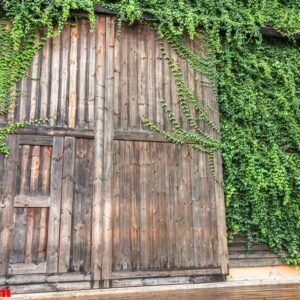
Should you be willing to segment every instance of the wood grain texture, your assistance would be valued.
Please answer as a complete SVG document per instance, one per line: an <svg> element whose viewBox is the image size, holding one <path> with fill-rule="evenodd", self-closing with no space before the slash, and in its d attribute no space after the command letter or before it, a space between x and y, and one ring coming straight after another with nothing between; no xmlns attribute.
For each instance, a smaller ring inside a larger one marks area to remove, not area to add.
<svg viewBox="0 0 300 300"><path fill-rule="evenodd" d="M104 120L105 118L104 126L103 149L105 157L104 160L102 184L103 184L103 236L102 269L102 274L104 282L104 287L109 287L110 283L109 281L111 277L112 265L112 195L113 161L113 107L114 87L113 83L114 75L114 61L115 25L114 18L106 18L106 36L105 40L106 48L105 54L106 68L105 89L104 112Z"/></svg>
<svg viewBox="0 0 300 300"><path fill-rule="evenodd" d="M60 235L59 258L58 270L61 274L63 272L68 272L70 265L71 234L72 214L73 201L74 187L74 173L75 151L75 138L71 137L66 137L64 145L64 158L62 180L62 200L60 216L61 220L60 227Z"/></svg>
<svg viewBox="0 0 300 300"><path fill-rule="evenodd" d="M93 300L129 300L127 299L136 300L150 300L154 299L169 300L179 300L183 299L196 300L219 300L223 299L230 300L238 300L243 299L256 300L260 299L271 300L286 300L299 299L300 295L300 287L299 283L271 283L261 284L250 282L252 283L216 283L187 285L175 286L132 288L128 288L126 291L123 289L110 290L79 291L60 293L32 294L22 295L15 295L14 299L31 300L43 300L62 299L67 300L76 299L80 300L84 299ZM33 286L31 286L32 291Z"/></svg>
<svg viewBox="0 0 300 300"><path fill-rule="evenodd" d="M52 167L51 178L51 186L50 195L51 199L50 204L51 207L49 216L48 237L51 237L48 242L47 249L47 273L56 273L58 269L58 255L59 235L60 221L61 199L62 182L63 164L63 153L64 139L61 137L55 137L53 145Z"/></svg>
<svg viewBox="0 0 300 300"><path fill-rule="evenodd" d="M3 194L1 194L1 202L2 217L0 221L1 226L0 237L0 275L6 275L8 270L9 257L10 245L12 236L13 224L13 205L15 191L16 181L16 176L18 160L18 137L14 135L8 137L8 145L10 148L10 155L5 159L4 163L4 167L5 171L3 181Z"/></svg>
<svg viewBox="0 0 300 300"><path fill-rule="evenodd" d="M105 31L106 27L105 18L103 17L98 20L96 27L96 68L95 105L95 156L94 179L94 191L92 211L93 211L92 218L92 255L91 259L94 284L92 285L96 288L99 287L101 277L102 261L102 248L102 204L103 206L102 197L102 193L103 159L104 155L103 142L104 116L104 102L105 92L104 88L105 84L105 68L104 70L105 62Z"/></svg>

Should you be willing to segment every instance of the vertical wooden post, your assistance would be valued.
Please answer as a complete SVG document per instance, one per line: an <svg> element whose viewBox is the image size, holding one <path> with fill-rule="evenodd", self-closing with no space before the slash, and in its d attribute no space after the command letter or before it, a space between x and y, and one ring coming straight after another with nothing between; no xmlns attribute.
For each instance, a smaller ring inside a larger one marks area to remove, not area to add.
<svg viewBox="0 0 300 300"><path fill-rule="evenodd" d="M106 17L106 53L105 57L106 67L105 90L104 130L104 153L105 159L104 159L103 182L103 250L102 265L103 287L110 287L110 283L112 268L112 201L113 167L113 117L114 77L114 45L115 39L114 26L115 28L114 18L110 17Z"/></svg>
<svg viewBox="0 0 300 300"><path fill-rule="evenodd" d="M100 285L102 264L101 259L102 258L101 251L102 229L102 187L104 148L103 150L104 117L104 108L105 86L104 75L105 77L105 17L100 17L97 22L95 32L96 30L96 58L95 56L96 64L95 69L96 73L95 96L95 152L94 187L94 191L92 211L92 245L91 266L93 278L93 287L99 289Z"/></svg>
<svg viewBox="0 0 300 300"><path fill-rule="evenodd" d="M222 274L228 274L228 265L229 261L228 252L227 236L226 225L226 218L225 207L224 192L222 187L217 183L215 183L216 205L216 212L218 241L218 245L220 264ZM221 153L219 150L215 155L215 167L217 178L222 179L222 166Z"/></svg>
<svg viewBox="0 0 300 300"><path fill-rule="evenodd" d="M47 257L47 273L56 273L58 270L58 255L60 227L60 217L61 203L62 181L63 154L64 137L54 137L52 162L51 171L50 205L49 220L48 234Z"/></svg>
<svg viewBox="0 0 300 300"><path fill-rule="evenodd" d="M73 196L74 182L74 173L75 151L75 137L65 137L64 154L63 172L62 179L62 195L61 214L60 237L59 257L59 261L58 272L62 273L69 271L70 257L71 235L72 213Z"/></svg>
<svg viewBox="0 0 300 300"><path fill-rule="evenodd" d="M18 160L18 138L15 134L8 137L8 146L10 149L10 155L5 159L5 163L4 168L5 172L3 182L3 193L0 199L0 208L2 211L2 219L0 222L0 275L6 275L7 273L9 261L9 253L11 241L13 227L14 207L14 199L16 184L16 176Z"/></svg>

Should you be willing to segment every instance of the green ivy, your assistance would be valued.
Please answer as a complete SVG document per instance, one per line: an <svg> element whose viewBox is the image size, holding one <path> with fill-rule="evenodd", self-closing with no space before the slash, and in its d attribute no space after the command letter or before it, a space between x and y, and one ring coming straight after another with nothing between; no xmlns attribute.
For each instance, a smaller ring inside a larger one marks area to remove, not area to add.
<svg viewBox="0 0 300 300"><path fill-rule="evenodd" d="M159 128L149 120L143 119L143 123L153 130L159 132L172 142L182 144L187 143L198 150L209 154L211 165L214 152L221 148L224 167L224 186L226 202L227 225L230 241L236 233L244 233L247 237L250 245L255 240L267 242L273 250L280 255L285 262L292 264L300 264L300 120L300 52L299 43L293 40L293 35L300 32L300 0L130 0L105 0L101 1L85 0L42 0L14 1L3 0L0 5L0 113L6 113L14 104L16 82L24 76L33 56L46 40L59 33L72 14L76 11L85 12L93 25L95 18L92 6L99 4L118 12L119 21L148 23L157 31L159 38L165 38L180 57L185 58L192 68L202 73L210 80L213 91L218 95L220 111L221 129L217 128L208 117L201 103L185 83L179 68L163 49L163 44L161 51L173 74L178 88L178 95L183 113L189 122L192 131L185 131L178 123L173 113L163 99L161 103L170 121L172 131L166 132ZM289 39L263 38L260 32L260 26L271 25ZM185 47L184 38L186 34L205 47L201 53L195 53ZM222 143L209 136L198 127L199 120L203 121L216 132L221 131ZM43 32L41 40L35 40L36 32ZM205 32L205 37L197 34L199 27ZM195 110L197 115L190 113Z"/></svg>

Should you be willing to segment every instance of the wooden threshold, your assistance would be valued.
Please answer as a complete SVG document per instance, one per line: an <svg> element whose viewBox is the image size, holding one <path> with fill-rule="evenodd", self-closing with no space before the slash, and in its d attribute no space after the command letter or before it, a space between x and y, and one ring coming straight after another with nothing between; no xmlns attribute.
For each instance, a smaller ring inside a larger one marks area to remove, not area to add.
<svg viewBox="0 0 300 300"><path fill-rule="evenodd" d="M279 281L272 280L257 281L241 281L218 283L187 285L161 286L136 288L103 289L67 292L30 294L13 295L13 299L35 300L39 299L44 300L56 299L61 300L69 300L73 299L82 300L150 300L156 299L165 300L183 300L187 299L192 300L235 300L242 299L253 300L272 299L279 300L288 299L295 300L300 299L300 280L285 280Z"/></svg>

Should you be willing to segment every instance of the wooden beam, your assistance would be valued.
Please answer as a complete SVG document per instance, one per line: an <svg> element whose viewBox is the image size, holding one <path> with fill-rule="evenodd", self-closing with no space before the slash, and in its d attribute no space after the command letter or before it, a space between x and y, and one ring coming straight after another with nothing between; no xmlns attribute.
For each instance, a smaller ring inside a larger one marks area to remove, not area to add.
<svg viewBox="0 0 300 300"><path fill-rule="evenodd" d="M14 210L14 199L16 183L16 178L18 159L18 137L13 135L8 137L8 146L10 149L10 154L5 160L4 174L3 183L3 193L0 197L0 208L2 211L2 217L0 221L0 275L6 275L8 270L10 248L12 235L13 226Z"/></svg>
<svg viewBox="0 0 300 300"><path fill-rule="evenodd" d="M104 130L102 134L104 135L104 140L103 144L105 157L104 161L102 182L103 188L103 236L102 269L102 277L105 289L106 288L110 287L110 283L112 268L112 203L113 193L112 189L113 181L113 111L114 85L114 67L115 27L114 19L111 17L106 19L106 40L105 44L106 46L105 57L106 67L104 113Z"/></svg>
<svg viewBox="0 0 300 300"><path fill-rule="evenodd" d="M267 36L281 38L286 38L286 37L282 35L282 34L272 27L269 26L265 26L260 28L260 33L261 31L262 35ZM297 34L293 36L294 39L299 40L300 40L300 34Z"/></svg>
<svg viewBox="0 0 300 300"><path fill-rule="evenodd" d="M51 180L50 199L51 206L49 214L48 240L47 251L47 273L56 273L58 270L58 255L60 227L60 219L62 188L62 178L63 158L63 154L64 138L60 137L55 137L54 140L52 161Z"/></svg>
<svg viewBox="0 0 300 300"><path fill-rule="evenodd" d="M37 264L31 263L20 263L10 264L9 267L9 275L28 274L35 274L46 273L46 263L44 262L42 263Z"/></svg>
<svg viewBox="0 0 300 300"><path fill-rule="evenodd" d="M19 144L22 145L29 145L46 146L52 146L53 144L53 137L51 136L32 135L31 135L21 135L19 138Z"/></svg>
<svg viewBox="0 0 300 300"><path fill-rule="evenodd" d="M104 82L105 74L105 29L106 31L105 22L105 17L101 17L98 21L96 25L96 64L95 68L96 72L95 74L96 78L95 95L95 131L94 174L94 190L92 210L92 242L91 265L93 284L94 289L100 287L102 264L101 260L102 256L101 241L102 243L102 188L103 166L103 159L104 155L103 142L104 114L104 110L105 80Z"/></svg>
<svg viewBox="0 0 300 300"><path fill-rule="evenodd" d="M62 196L61 213L60 236L59 258L58 271L60 273L68 272L70 265L70 254L72 235L72 211L73 205L74 183L75 182L74 175L75 153L75 137L65 137L64 154L63 172L62 181Z"/></svg>
<svg viewBox="0 0 300 300"><path fill-rule="evenodd" d="M184 269L164 270L160 271L156 270L152 271L120 271L112 272L112 279L125 279L132 278L130 279L138 278L142 278L163 277L188 276L213 275L218 274L222 273L221 272L220 268L207 268L205 269Z"/></svg>
<svg viewBox="0 0 300 300"><path fill-rule="evenodd" d="M78 129L62 127L54 127L40 126L38 127L34 126L32 127L26 127L18 129L14 132L17 133L15 134L36 136L36 135L53 136L61 137L68 136L80 138L84 138L93 139L94 137L94 130L90 129ZM23 136L22 140L23 145L27 139L28 141L28 138L24 137ZM37 137L35 138L38 139ZM50 139L49 142L50 144Z"/></svg>

